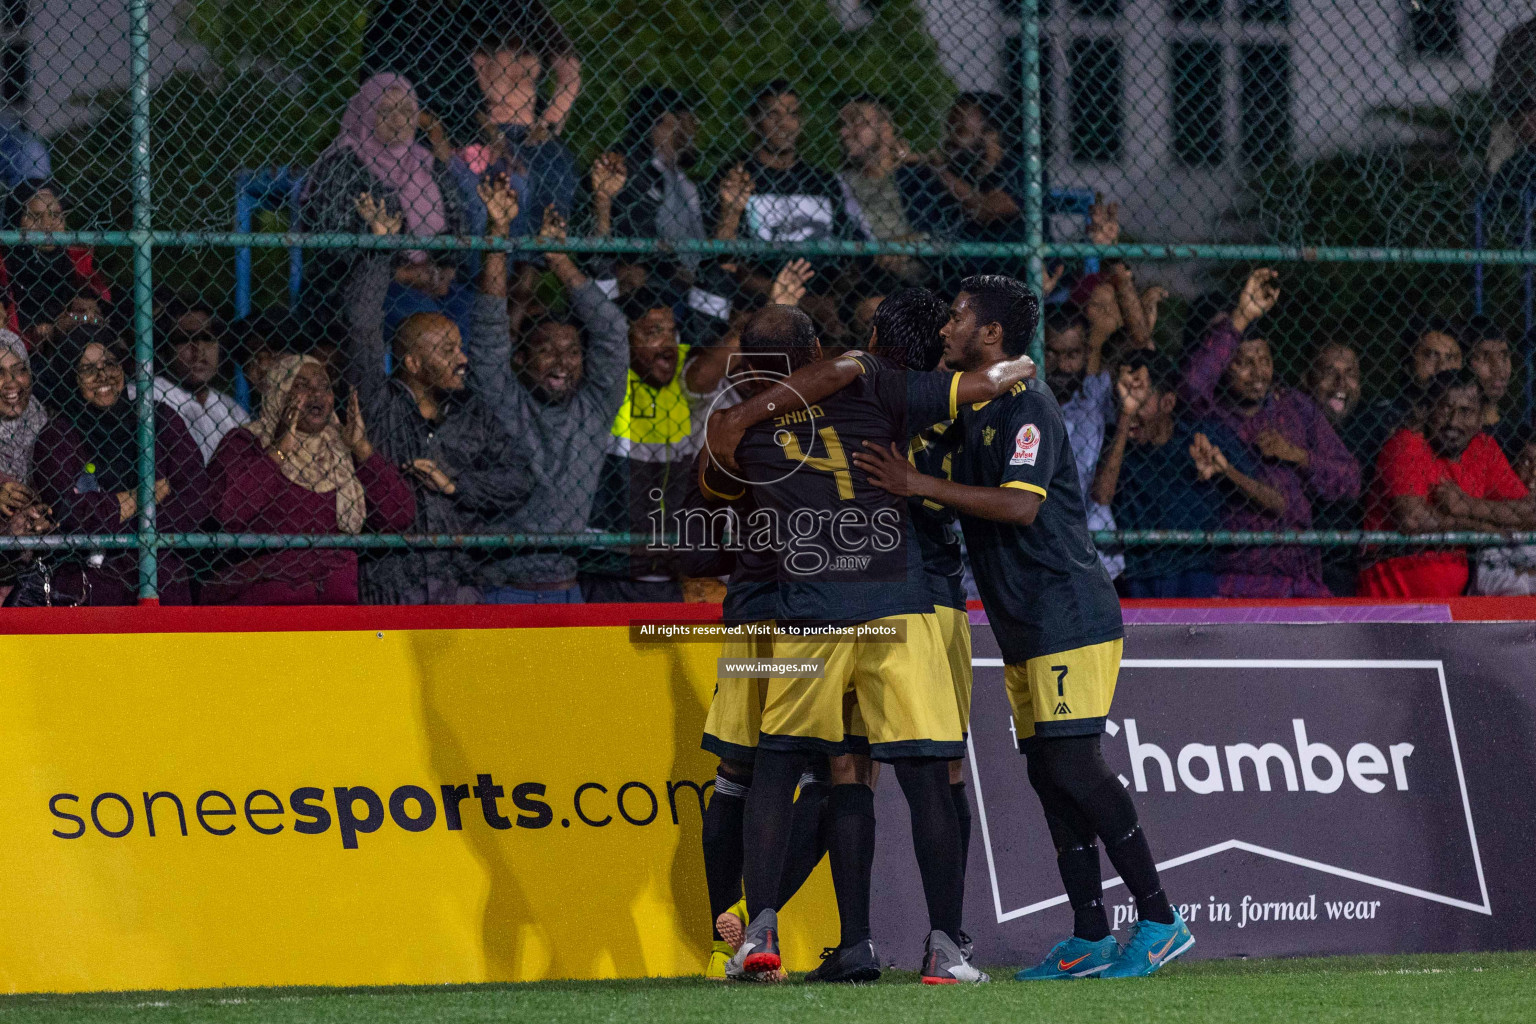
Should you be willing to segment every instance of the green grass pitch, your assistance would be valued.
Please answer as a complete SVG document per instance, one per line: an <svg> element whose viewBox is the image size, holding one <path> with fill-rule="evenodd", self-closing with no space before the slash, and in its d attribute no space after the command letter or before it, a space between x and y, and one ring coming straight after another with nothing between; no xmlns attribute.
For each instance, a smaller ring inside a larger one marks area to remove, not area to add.
<svg viewBox="0 0 1536 1024"><path fill-rule="evenodd" d="M1105 1024L1249 1024L1321 1024L1380 1021L1395 1024L1529 1024L1536 1019L1536 952L1175 963L1150 980L1023 984L1006 982L956 988L920 986L911 974L892 972L877 985L854 987L724 985L695 980L668 980L356 989L228 989L179 992L0 996L0 1023L67 1024L453 1024L607 1022L618 1024L791 1024L804 1021L843 1024L1016 1024L1023 1021Z"/></svg>

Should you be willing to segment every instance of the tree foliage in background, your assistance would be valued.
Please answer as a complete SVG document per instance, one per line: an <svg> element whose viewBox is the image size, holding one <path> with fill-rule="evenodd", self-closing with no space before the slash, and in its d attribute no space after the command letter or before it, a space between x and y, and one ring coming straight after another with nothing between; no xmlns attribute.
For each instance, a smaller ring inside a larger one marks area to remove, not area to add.
<svg viewBox="0 0 1536 1024"><path fill-rule="evenodd" d="M1484 94L1466 92L1447 106L1381 109L1376 116L1409 133L1412 139L1355 153L1338 153L1291 165L1276 164L1256 175L1237 213L1261 243L1302 246L1465 248L1473 246L1473 204L1488 182L1483 166L1492 114ZM1354 344L1365 356L1368 390L1395 391L1403 365L1402 332L1413 318L1435 314L1465 321L1473 312L1473 270L1466 266L1378 263L1290 263L1281 268L1284 299L1272 322L1265 324L1285 376L1294 383L1317 347L1328 340ZM1520 268L1488 267L1485 274L1486 311L1518 340L1523 332ZM1226 292L1234 295L1249 267L1223 268L1220 275ZM1518 247L1519 239L1493 239L1495 244Z"/></svg>
<svg viewBox="0 0 1536 1024"><path fill-rule="evenodd" d="M825 167L839 163L836 110L840 100L856 93L873 92L889 100L899 125L915 147L935 144L953 88L941 72L935 48L910 0L886 0L872 25L858 33L843 32L823 0L730 3L705 0L552 0L547 7L572 39L582 59L583 89L564 136L583 165L622 136L629 95L640 85L666 85L692 92L699 100L702 174L745 148L744 107L757 85L782 76L802 90L805 155ZM228 231L234 224L234 174L240 169L307 164L334 138L342 109L356 87L363 35L372 5L366 0L192 0L183 6L188 28L209 53L210 65L203 73L177 73L156 84L151 96L154 221L156 229ZM51 140L58 174L75 199L74 225L83 228L128 228L131 220L128 95L121 90L94 97L100 116ZM161 250L156 257L156 283L223 302L233 289L232 249ZM286 255L278 250L257 250L254 280L257 306L281 302L285 296ZM127 280L125 250L102 254L116 280ZM279 231L283 221L272 216L260 227ZM422 26L424 45L432 26Z"/></svg>

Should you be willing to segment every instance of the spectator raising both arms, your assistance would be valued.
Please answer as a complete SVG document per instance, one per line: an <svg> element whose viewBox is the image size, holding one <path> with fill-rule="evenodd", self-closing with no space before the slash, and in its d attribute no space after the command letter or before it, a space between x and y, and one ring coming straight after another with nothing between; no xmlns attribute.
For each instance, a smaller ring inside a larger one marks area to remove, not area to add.
<svg viewBox="0 0 1536 1024"><path fill-rule="evenodd" d="M1276 383L1268 341L1249 334L1249 328L1273 308L1280 295L1277 272L1262 268L1250 274L1232 311L1217 318L1188 361L1181 392L1195 416L1217 420L1255 450L1261 460L1257 480L1281 492L1286 502L1281 514L1250 505L1228 507L1223 527L1233 530L1309 529L1313 522L1311 500L1333 501L1358 496L1361 484L1360 466L1345 448L1325 416L1307 395ZM1322 579L1322 558L1317 549L1297 546L1254 546L1226 550L1218 559L1220 596L1265 598L1329 596Z"/></svg>
<svg viewBox="0 0 1536 1024"><path fill-rule="evenodd" d="M220 529L236 533L358 535L366 528L394 533L408 529L417 511L411 490L385 456L371 445L355 389L350 396L345 424L338 420L331 381L323 364L312 356L288 355L276 360L262 388L261 413L255 422L226 434L209 468L215 491L215 513ZM220 569L203 587L203 603L252 605L355 604L359 601L358 552L345 549L288 549L259 554Z"/></svg>
<svg viewBox="0 0 1536 1024"><path fill-rule="evenodd" d="M355 277L349 296L351 331L350 373L379 450L414 487L416 514L409 528L411 533L464 535L500 532L498 524L520 507L532 486L525 456L480 396L466 389L467 363L457 326L441 314L419 313L406 318L393 332L394 373L385 377L382 324L389 274L388 256L375 256ZM405 553L384 553L363 561L361 592L366 603L425 604L478 604L484 580L482 553L472 549L435 549ZM516 212L516 199L503 178L481 187L494 236L503 238ZM505 296L482 294L477 296L472 331L506 334ZM372 221L375 233L389 234L394 226L386 217ZM487 272L505 274L504 262L494 268L486 261Z"/></svg>
<svg viewBox="0 0 1536 1024"><path fill-rule="evenodd" d="M526 504L501 522L511 532L575 535L586 530L603 463L601 453L623 399L628 358L628 329L623 314L566 254L551 252L545 258L565 289L571 307L586 329L588 341L585 352L581 330L573 323L552 317L535 322L515 347L505 317L505 306L482 305L486 316L498 319L499 330L472 331L468 338L472 386L491 406L507 433L528 449L534 485ZM483 600L489 603L580 603L576 558L564 552L510 554L489 568ZM483 293L492 298L505 297L504 254L487 252L482 280ZM552 208L547 208L541 236L556 242L565 239L565 220Z"/></svg>
<svg viewBox="0 0 1536 1024"><path fill-rule="evenodd" d="M1431 377L1425 388L1426 420L1423 430L1399 429L1383 448L1377 466L1377 477L1367 509L1366 530L1394 530L1410 534L1462 531L1536 530L1536 505L1493 439L1482 431L1482 397L1475 378L1465 371L1449 370ZM1375 597L1449 597L1464 593L1470 573L1465 549L1439 548L1419 553L1384 558L1361 572L1360 595Z"/></svg>
<svg viewBox="0 0 1536 1024"><path fill-rule="evenodd" d="M550 66L556 85L538 119L553 128L562 125L580 89L580 63L569 38L540 0L516 0L504 3L431 0L377 0L363 42L365 75L391 70L415 81L427 106L443 112L448 133L456 146L475 141L484 122L485 98L477 83L471 55L482 45L514 37Z"/></svg>
<svg viewBox="0 0 1536 1024"><path fill-rule="evenodd" d="M1120 411L1116 427L1101 459L1091 492L1094 501L1112 507L1122 529L1218 531L1229 508L1249 506L1279 516L1286 501L1277 489L1258 480L1259 464L1253 452L1217 419L1193 420L1179 409L1177 366L1162 353L1134 352L1120 368L1116 391ZM1214 549L1208 546L1134 546L1127 549L1120 590L1131 598L1209 598L1218 592Z"/></svg>
<svg viewBox="0 0 1536 1024"><path fill-rule="evenodd" d="M469 166L476 174L507 175L510 180L527 183L519 189L520 210L510 230L514 238L533 234L541 211L552 205L565 219L571 216L577 184L576 160L558 137L581 88L580 64L570 52L550 57L546 70L545 48L514 24L503 28L492 26L477 42L470 60L482 100L481 116L490 139L489 147L468 146L465 151ZM540 84L547 69L554 81L549 105L539 110Z"/></svg>

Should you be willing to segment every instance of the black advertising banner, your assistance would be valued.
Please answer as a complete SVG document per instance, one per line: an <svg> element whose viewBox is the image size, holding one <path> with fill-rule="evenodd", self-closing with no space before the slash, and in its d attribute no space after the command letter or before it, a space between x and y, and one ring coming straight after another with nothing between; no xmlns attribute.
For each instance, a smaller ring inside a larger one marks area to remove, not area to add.
<svg viewBox="0 0 1536 1024"><path fill-rule="evenodd" d="M1536 630L1532 623L1332 624L1317 625L1157 625L1128 627L1124 663L1103 743L1106 758L1135 799L1171 901L1180 905L1198 941L1195 955L1221 957L1510 949L1536 947L1529 883L1536 871ZM974 626L975 686L967 778L973 816L964 923L985 963L1024 963L1037 960L1072 928L1051 842L1014 739L997 646L988 626ZM875 937L885 957L905 961L926 932L926 917L900 788L888 781L876 796L881 840L876 865ZM1117 939L1126 938L1135 906L1106 858L1104 898Z"/></svg>

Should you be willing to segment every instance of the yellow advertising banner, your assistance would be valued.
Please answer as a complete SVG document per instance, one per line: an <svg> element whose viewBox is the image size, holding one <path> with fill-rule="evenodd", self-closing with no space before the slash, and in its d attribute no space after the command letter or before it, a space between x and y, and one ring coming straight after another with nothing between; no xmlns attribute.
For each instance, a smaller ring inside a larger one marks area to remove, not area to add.
<svg viewBox="0 0 1536 1024"><path fill-rule="evenodd" d="M13 992L251 985L384 985L702 974L711 934L700 852L700 820L717 762L697 746L720 651L714 644L638 645L616 624L554 628L119 633L0 635L0 878L0 985ZM835 908L824 864L785 913L788 967L808 970L822 944L836 942Z"/></svg>

